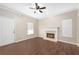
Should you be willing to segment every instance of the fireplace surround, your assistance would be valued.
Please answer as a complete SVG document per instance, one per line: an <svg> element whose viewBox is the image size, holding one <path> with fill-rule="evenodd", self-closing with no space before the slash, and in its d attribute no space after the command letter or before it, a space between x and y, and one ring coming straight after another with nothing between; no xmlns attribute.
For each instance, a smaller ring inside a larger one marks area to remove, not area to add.
<svg viewBox="0 0 79 59"><path fill-rule="evenodd" d="M46 29L44 35L44 39L47 40L57 42L58 38L59 34L58 36L59 27L54 27Z"/></svg>

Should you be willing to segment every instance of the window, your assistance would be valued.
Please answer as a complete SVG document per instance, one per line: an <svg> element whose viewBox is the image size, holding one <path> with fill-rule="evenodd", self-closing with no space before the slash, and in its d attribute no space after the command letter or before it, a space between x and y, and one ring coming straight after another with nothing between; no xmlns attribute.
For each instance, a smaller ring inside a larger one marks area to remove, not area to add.
<svg viewBox="0 0 79 59"><path fill-rule="evenodd" d="M72 19L65 19L64 21L63 19L62 26L62 36L67 37L72 37Z"/></svg>
<svg viewBox="0 0 79 59"><path fill-rule="evenodd" d="M34 24L30 22L28 23L27 24L27 33L28 35L33 34L34 34Z"/></svg>

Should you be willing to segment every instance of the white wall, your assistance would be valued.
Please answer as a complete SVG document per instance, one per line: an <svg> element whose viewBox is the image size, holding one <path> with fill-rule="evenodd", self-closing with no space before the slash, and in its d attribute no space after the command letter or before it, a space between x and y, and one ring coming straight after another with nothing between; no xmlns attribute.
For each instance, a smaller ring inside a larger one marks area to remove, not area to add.
<svg viewBox="0 0 79 59"><path fill-rule="evenodd" d="M12 42L14 42L26 39L31 38L38 37L38 20L32 17L26 15L26 16L19 14L16 13L18 12L13 12L13 10L8 9L8 10L5 8L0 8L0 17L2 17L7 18L15 21L15 41ZM27 23L29 22L33 22L34 24L34 34L32 35L27 35ZM1 26L0 25L0 30L1 30ZM1 33L0 33L1 36L3 34ZM0 24L2 23L0 20ZM9 42L6 43L9 44ZM6 20L7 20L8 19L6 19ZM1 38L0 37L0 39L1 39Z"/></svg>
<svg viewBox="0 0 79 59"><path fill-rule="evenodd" d="M77 42L79 46L79 11L78 9L77 20Z"/></svg>
<svg viewBox="0 0 79 59"><path fill-rule="evenodd" d="M76 43L78 41L79 44L79 25L78 27L79 23L78 24L79 20L79 16L78 14L77 16L77 11L76 10L74 11L68 12L60 15L47 17L43 19L38 21L38 20L32 17L26 16L19 16L19 18L16 14L15 16L15 13L13 13L7 10L0 8L0 16L4 16L11 19L16 20L15 25L15 32L16 36L14 37L16 37L15 41L17 41L30 38L37 37L38 37L38 33L39 35L39 37L43 37L45 35L43 34L45 30L46 29L50 27L60 27L60 34L59 32L60 36L59 40L64 40L64 41ZM72 23L73 29L73 31L72 29L73 33L73 38L63 37L61 35L61 24L63 19L72 19L73 21L73 25ZM34 24L34 30L35 34L31 35L27 35L27 29L26 24L29 22L33 22ZM79 10L78 13L79 14ZM1 27L0 29L1 31Z"/></svg>
<svg viewBox="0 0 79 59"><path fill-rule="evenodd" d="M77 11L75 11L77 10L65 13L55 16L53 16L45 18L44 19L39 21L39 36L41 37L45 36L44 35L45 28L46 29L50 27L60 27L59 34L59 40L64 41L76 43L77 42L76 37L76 28L77 24L76 23L77 15ZM64 20L65 19L72 19L72 33L73 37L72 38L66 37L62 37L61 34L62 20Z"/></svg>
<svg viewBox="0 0 79 59"><path fill-rule="evenodd" d="M13 19L2 16L0 16L0 23L1 21L0 26L0 30L1 28L0 33L1 33L0 40L0 47L2 45L6 45L6 44L14 42L15 38L14 37L15 33L14 35L14 23L15 19L14 21Z"/></svg>
<svg viewBox="0 0 79 59"><path fill-rule="evenodd" d="M19 17L16 21L16 31L15 29L16 33L16 40L28 39L31 38L38 37L38 20L28 16L23 16ZM34 34L30 35L27 35L27 23L30 22L34 23Z"/></svg>
<svg viewBox="0 0 79 59"><path fill-rule="evenodd" d="M51 16L53 17L44 18L44 19L39 21L39 36L43 37L43 34L45 30L51 27L60 27L61 21L62 20L57 17Z"/></svg>
<svg viewBox="0 0 79 59"><path fill-rule="evenodd" d="M0 8L0 46L1 46L14 42L15 38L13 33L14 29L14 27L15 25L14 26L15 20L17 18L17 14L16 16L15 14L10 12L7 10L3 8Z"/></svg>

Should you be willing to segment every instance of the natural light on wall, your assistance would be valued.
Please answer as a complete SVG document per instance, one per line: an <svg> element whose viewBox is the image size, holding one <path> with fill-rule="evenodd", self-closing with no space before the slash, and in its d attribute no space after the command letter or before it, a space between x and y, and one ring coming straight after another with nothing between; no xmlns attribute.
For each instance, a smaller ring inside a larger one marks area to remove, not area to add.
<svg viewBox="0 0 79 59"><path fill-rule="evenodd" d="M72 37L72 19L64 19L62 22L62 36L67 37Z"/></svg>
<svg viewBox="0 0 79 59"><path fill-rule="evenodd" d="M34 34L34 24L30 22L28 23L27 24L27 34L29 35Z"/></svg>

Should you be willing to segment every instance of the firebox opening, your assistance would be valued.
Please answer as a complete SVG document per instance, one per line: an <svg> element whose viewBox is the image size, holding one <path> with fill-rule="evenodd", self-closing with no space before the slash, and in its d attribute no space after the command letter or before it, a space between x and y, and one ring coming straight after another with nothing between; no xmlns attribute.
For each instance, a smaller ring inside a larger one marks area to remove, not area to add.
<svg viewBox="0 0 79 59"><path fill-rule="evenodd" d="M55 34L53 33L47 33L46 36L47 38L51 38L54 39L55 38Z"/></svg>

